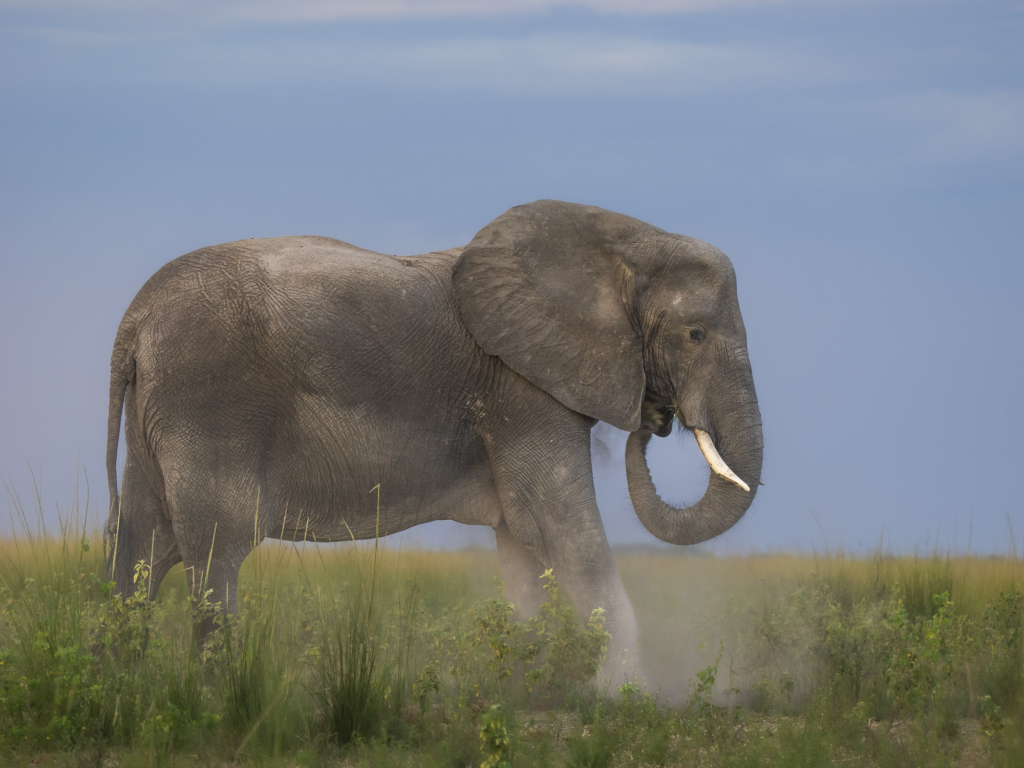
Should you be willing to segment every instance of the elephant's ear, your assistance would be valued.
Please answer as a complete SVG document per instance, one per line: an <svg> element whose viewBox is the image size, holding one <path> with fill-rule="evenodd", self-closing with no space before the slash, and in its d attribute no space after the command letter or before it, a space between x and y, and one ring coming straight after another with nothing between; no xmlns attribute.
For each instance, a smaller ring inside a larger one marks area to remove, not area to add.
<svg viewBox="0 0 1024 768"><path fill-rule="evenodd" d="M511 209L480 231L459 257L453 272L455 298L467 328L486 352L499 357L511 368L572 409L628 431L638 430L645 385L641 338L633 317L633 275L622 257L659 230L625 216L597 208L553 201L539 201Z"/></svg>

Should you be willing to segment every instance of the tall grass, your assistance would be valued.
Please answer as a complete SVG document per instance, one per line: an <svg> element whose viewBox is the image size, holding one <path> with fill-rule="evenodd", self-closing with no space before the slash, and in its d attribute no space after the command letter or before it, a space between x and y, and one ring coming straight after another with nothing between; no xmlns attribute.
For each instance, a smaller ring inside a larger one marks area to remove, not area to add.
<svg viewBox="0 0 1024 768"><path fill-rule="evenodd" d="M545 576L550 598L537 617L519 623L498 588L496 553L396 551L378 543L331 546L264 543L245 561L239 581L239 613L217 621L213 635L197 643L196 626L216 608L191 599L182 569L171 572L153 601L146 600L149 566L136 563L137 597L121 600L105 582L98 535L86 529L87 499L72 496L68 514L53 531L43 529L41 509L26 510L11 497L18 533L0 541L0 764L19 764L38 754L116 756L122 765L283 760L285 764L408 765L683 765L717 755L712 764L758 764L770 759L810 765L850 759L863 764L977 764L1024 757L1024 650L1021 590L1024 567L1016 558L955 557L944 553L730 557L688 556L675 551L619 555L619 569L635 606L644 641L640 657L651 677L610 690L585 684L598 667L607 639L599 612L586 625L575 616L550 573Z"/></svg>
<svg viewBox="0 0 1024 768"><path fill-rule="evenodd" d="M341 744L379 734L385 741L396 732L402 705L405 699L411 638L409 632L415 592L411 593L408 606L398 605L394 615L397 625L388 623L389 617L380 604L379 540L375 538L367 569L351 587L347 605L341 606L336 600L327 605L317 590L320 631L311 670L311 692L329 734ZM381 488L378 484L373 490L377 492L377 521L379 526ZM356 563L362 565L362 558L356 557Z"/></svg>

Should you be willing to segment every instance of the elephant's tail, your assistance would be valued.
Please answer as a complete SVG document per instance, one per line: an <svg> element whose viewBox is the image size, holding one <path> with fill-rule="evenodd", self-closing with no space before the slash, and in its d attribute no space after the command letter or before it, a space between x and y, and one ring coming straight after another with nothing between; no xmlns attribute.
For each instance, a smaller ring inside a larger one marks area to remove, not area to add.
<svg viewBox="0 0 1024 768"><path fill-rule="evenodd" d="M111 375L109 393L106 465L110 498L110 519L120 515L120 503L117 479L117 458L121 419L127 388L133 376L134 360L129 356L119 359L117 352L120 345L116 343L114 358L111 365Z"/></svg>

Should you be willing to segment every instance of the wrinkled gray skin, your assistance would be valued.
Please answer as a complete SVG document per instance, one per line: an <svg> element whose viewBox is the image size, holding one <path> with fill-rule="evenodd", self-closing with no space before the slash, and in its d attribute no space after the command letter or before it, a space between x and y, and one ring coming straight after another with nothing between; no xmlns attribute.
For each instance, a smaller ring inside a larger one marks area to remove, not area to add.
<svg viewBox="0 0 1024 768"><path fill-rule="evenodd" d="M666 542L693 545L730 528L751 504L760 476L763 438L731 261L714 247L602 209L542 200L510 210L487 226L465 247L405 259L383 255L328 238L294 237L242 241L201 249L166 264L141 289L120 323L112 356L107 460L112 509L106 531L109 573L122 596L133 593L133 566L141 559L151 563L153 592L172 565L184 560L194 591L205 578L215 600L234 613L239 565L262 538L323 541L373 538L377 529L375 485L380 485L380 532L392 533L435 519L493 527L508 595L522 616L544 602L538 576L549 566L582 616L605 607L613 640L605 670L635 673L638 628L600 521L592 477L590 431L598 419L631 432L625 455L630 492L638 517L650 532ZM708 431L725 461L753 489L748 492L712 473L705 496L691 508L676 509L660 501L643 457L650 434L668 435L674 408L684 428ZM128 458L118 499L116 456L123 405Z"/></svg>

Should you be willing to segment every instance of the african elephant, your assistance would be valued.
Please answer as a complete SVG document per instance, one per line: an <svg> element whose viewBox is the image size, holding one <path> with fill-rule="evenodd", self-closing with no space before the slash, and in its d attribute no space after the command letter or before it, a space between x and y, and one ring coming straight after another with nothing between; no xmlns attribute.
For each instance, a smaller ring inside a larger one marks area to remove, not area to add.
<svg viewBox="0 0 1024 768"><path fill-rule="evenodd" d="M152 567L151 590L175 563L184 561L194 588L204 579L226 611L235 612L237 573L244 558L262 538L336 540L365 539L441 518L493 528L509 599L525 614L545 600L538 576L549 567L581 614L603 606L613 640L608 659L636 659L638 628L601 523L592 478L590 430L599 419L631 433L625 454L629 491L640 522L658 539L679 544L694 544L721 534L741 517L754 499L762 463L761 425L732 264L717 248L599 208L545 200L512 208L482 229L467 246L405 259L379 254L328 238L298 237L247 240L200 249L166 264L144 285L121 320L112 354L107 453L111 511L106 530L109 574L122 596L133 592L133 564L145 559ZM668 506L656 494L644 457L650 436L670 433L674 417L695 435L713 470L703 499L687 509ZM119 500L115 463L123 407L127 453ZM380 484L379 523L376 496L367 491Z"/></svg>

